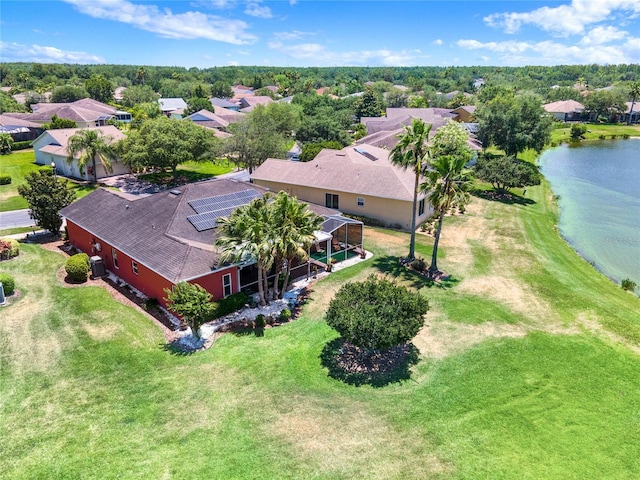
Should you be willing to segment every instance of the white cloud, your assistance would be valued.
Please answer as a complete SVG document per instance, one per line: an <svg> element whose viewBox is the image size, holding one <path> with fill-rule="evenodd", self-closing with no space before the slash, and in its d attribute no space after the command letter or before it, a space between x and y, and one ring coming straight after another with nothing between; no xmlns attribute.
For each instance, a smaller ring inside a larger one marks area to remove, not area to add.
<svg viewBox="0 0 640 480"><path fill-rule="evenodd" d="M572 0L570 4L556 7L544 7L528 12L500 13L489 15L483 19L490 26L504 29L508 33L516 33L523 24L531 24L540 28L560 35L583 34L586 26L608 20L615 20L617 16L636 15L640 14L640 0Z"/></svg>
<svg viewBox="0 0 640 480"><path fill-rule="evenodd" d="M93 0L89 2L82 0L64 0L65 2L73 4L79 12L93 17L116 21L129 24L139 29L155 33L167 38L178 39L206 39L234 44L242 44L253 43L257 38L253 35L246 32L247 25L244 21L228 19L195 11L174 14L168 7L161 10L156 6L148 4L134 4L127 0Z"/></svg>
<svg viewBox="0 0 640 480"><path fill-rule="evenodd" d="M270 7L260 5L259 2L249 2L244 12L245 14L256 17L266 19L273 17Z"/></svg>
<svg viewBox="0 0 640 480"><path fill-rule="evenodd" d="M333 66L338 65L342 66L357 65L412 66L417 64L417 59L422 57L420 50L409 50L393 51L386 49L343 52L337 52L329 50L323 45L316 43L306 43L286 46L280 42L270 42L269 47L273 49L277 49L284 55L300 60L312 60L314 65L329 65Z"/></svg>
<svg viewBox="0 0 640 480"><path fill-rule="evenodd" d="M273 32L274 37L280 40L293 40L300 39L306 36L312 36L317 34L311 32L307 32L294 30L287 32Z"/></svg>
<svg viewBox="0 0 640 480"><path fill-rule="evenodd" d="M589 31L582 39L580 43L586 46L589 45L600 45L625 38L628 34L628 32L619 30L615 27L610 26L604 27L599 26Z"/></svg>
<svg viewBox="0 0 640 480"><path fill-rule="evenodd" d="M227 64L229 66L238 66L241 64L237 61L228 61Z"/></svg>
<svg viewBox="0 0 640 480"><path fill-rule="evenodd" d="M65 51L52 46L28 45L20 44L13 42L4 42L0 41L0 49L2 52L4 61L36 62L41 63L105 63L105 59L100 56L78 51Z"/></svg>
<svg viewBox="0 0 640 480"><path fill-rule="evenodd" d="M469 50L485 50L499 54L502 62L507 65L528 65L532 64L541 65L576 64L610 64L637 63L640 59L640 46L636 39L630 39L624 45L608 45L598 44L590 45L588 49L581 45L567 45L551 41L532 42L516 41L494 42L482 42L475 40L459 40L456 46Z"/></svg>
<svg viewBox="0 0 640 480"><path fill-rule="evenodd" d="M437 45L441 45L443 44L443 40L441 39L437 39L433 41L432 44Z"/></svg>

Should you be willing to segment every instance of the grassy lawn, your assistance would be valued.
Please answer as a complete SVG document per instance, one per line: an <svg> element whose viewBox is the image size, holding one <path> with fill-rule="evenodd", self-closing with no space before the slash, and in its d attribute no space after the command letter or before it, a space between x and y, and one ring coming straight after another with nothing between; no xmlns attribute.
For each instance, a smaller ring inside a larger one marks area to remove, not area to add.
<svg viewBox="0 0 640 480"><path fill-rule="evenodd" d="M616 138L622 138L623 135L636 136L640 136L640 125L612 124L594 124L588 123L586 124L588 131L584 134L585 140L598 140L603 134L607 139ZM561 128L557 128L552 131L552 136L551 141L555 143L570 142L571 138L571 125Z"/></svg>
<svg viewBox="0 0 640 480"><path fill-rule="evenodd" d="M288 325L266 330L263 336L225 334L209 351L179 357L164 349L164 337L144 315L114 301L102 287L67 288L55 281L65 257L33 245L23 245L19 258L0 264L0 270L13 274L23 296L0 312L0 470L6 479L59 478L388 479L628 479L640 477L640 299L621 290L580 258L554 231L557 213L547 184L526 190L531 203L503 203L474 198L464 216L447 217L441 240L443 254L438 264L452 276L445 284L430 284L425 278L398 266L396 259L408 252L408 234L367 228L364 245L375 254L371 259L334 273L317 283L301 317ZM421 291L431 302L426 325L413 342L420 351L420 362L412 368L410 379L379 387L350 385L330 377L320 358L335 334L322 319L331 296L345 281L364 278L371 272L386 273ZM417 235L418 255L430 257L432 237Z"/></svg>
<svg viewBox="0 0 640 480"><path fill-rule="evenodd" d="M28 208L28 205L25 199L19 195L17 189L19 185L25 184L25 177L28 173L40 170L45 170L50 171L52 167L37 165L35 162L35 154L33 150L24 150L13 152L9 155L0 156L0 173L9 173L12 178L11 184L0 186L0 212L10 211ZM74 190L77 199L86 195L98 187L90 185L76 183L66 179L68 185Z"/></svg>
<svg viewBox="0 0 640 480"><path fill-rule="evenodd" d="M216 163L208 161L200 162L191 161L180 165L177 168L179 184L204 180L227 173L231 172L236 168L234 164L225 159L216 161ZM156 184L163 185L171 184L174 181L171 172L157 172L155 173L143 174L139 175L139 178Z"/></svg>

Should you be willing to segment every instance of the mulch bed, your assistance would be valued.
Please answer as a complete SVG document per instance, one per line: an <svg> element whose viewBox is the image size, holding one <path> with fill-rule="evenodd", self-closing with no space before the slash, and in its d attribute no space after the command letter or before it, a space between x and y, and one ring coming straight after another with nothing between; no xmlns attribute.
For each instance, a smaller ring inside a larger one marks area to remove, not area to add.
<svg viewBox="0 0 640 480"><path fill-rule="evenodd" d="M375 374L386 374L395 371L405 362L410 350L410 345L399 345L388 350L377 352L366 351L345 341L337 354L336 363L345 373L370 375Z"/></svg>

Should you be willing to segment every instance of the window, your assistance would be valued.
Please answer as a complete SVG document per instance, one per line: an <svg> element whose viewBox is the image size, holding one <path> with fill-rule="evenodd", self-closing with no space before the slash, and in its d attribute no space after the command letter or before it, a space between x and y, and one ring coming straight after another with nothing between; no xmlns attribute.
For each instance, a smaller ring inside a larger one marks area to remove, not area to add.
<svg viewBox="0 0 640 480"><path fill-rule="evenodd" d="M138 266L137 262L133 261L132 262L132 272L137 275L138 275Z"/></svg>
<svg viewBox="0 0 640 480"><path fill-rule="evenodd" d="M225 298L231 295L232 293L231 274L226 274L224 275L223 276L223 297Z"/></svg>
<svg viewBox="0 0 640 480"><path fill-rule="evenodd" d="M325 195L325 206L329 208L338 209L339 207L339 195L335 194L327 193Z"/></svg>
<svg viewBox="0 0 640 480"><path fill-rule="evenodd" d="M114 247L113 249L112 247L112 255L114 268L118 269L119 267L118 263L117 252Z"/></svg>
<svg viewBox="0 0 640 480"><path fill-rule="evenodd" d="M425 199L423 199L419 201L418 214L418 216L422 216L424 214L425 210Z"/></svg>
<svg viewBox="0 0 640 480"><path fill-rule="evenodd" d="M357 197L357 206L359 206L361 207L365 205L365 199L362 197Z"/></svg>

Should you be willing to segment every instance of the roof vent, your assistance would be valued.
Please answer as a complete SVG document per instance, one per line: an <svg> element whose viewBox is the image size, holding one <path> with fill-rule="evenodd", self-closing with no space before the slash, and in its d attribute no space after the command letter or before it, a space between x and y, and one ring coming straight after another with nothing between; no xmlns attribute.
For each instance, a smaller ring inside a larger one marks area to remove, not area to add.
<svg viewBox="0 0 640 480"><path fill-rule="evenodd" d="M176 196L181 194L182 192L183 191L176 189L172 189L174 190L170 190L170 192L171 194Z"/></svg>
<svg viewBox="0 0 640 480"><path fill-rule="evenodd" d="M130 206L127 204L126 206L125 204L125 209L128 210L129 210Z"/></svg>

